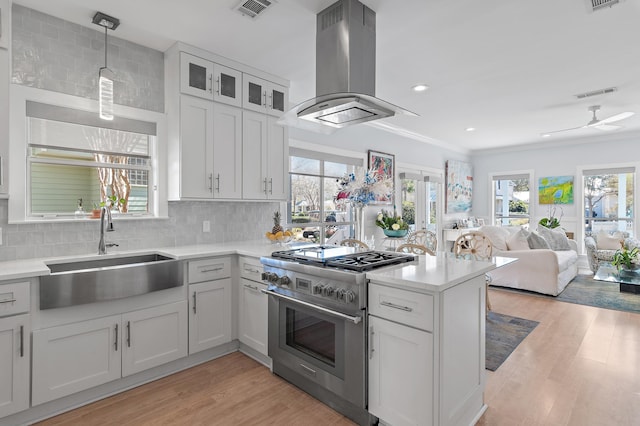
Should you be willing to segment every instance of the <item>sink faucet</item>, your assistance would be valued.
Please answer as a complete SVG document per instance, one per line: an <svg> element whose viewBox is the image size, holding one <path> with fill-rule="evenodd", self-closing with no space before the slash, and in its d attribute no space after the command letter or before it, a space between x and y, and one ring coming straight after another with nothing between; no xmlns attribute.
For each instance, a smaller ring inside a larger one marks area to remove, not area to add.
<svg viewBox="0 0 640 426"><path fill-rule="evenodd" d="M107 247L111 247L118 246L118 244L112 243L106 244L104 236L105 228L105 220L107 221L106 226L106 231L110 232L114 231L112 220L111 211L106 205L101 208L100 225L100 237L98 249L98 254L103 255L107 253Z"/></svg>

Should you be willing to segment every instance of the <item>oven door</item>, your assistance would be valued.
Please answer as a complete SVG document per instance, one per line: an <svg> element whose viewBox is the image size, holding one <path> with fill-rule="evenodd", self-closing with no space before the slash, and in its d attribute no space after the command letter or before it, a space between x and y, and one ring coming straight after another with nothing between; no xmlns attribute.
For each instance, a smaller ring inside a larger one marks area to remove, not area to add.
<svg viewBox="0 0 640 426"><path fill-rule="evenodd" d="M298 376L302 382L311 382L349 401L359 407L365 407L366 398L365 375L365 325L362 317L351 316L303 302L267 289L269 296L269 355L273 361L275 373L289 379L292 373ZM295 381L292 383L313 394L314 393ZM286 369L285 374L280 374L278 369Z"/></svg>

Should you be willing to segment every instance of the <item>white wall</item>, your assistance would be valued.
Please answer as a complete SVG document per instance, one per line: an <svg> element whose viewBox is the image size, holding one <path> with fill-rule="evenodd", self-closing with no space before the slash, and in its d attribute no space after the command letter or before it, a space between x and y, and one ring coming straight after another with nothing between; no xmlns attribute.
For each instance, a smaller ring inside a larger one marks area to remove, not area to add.
<svg viewBox="0 0 640 426"><path fill-rule="evenodd" d="M488 218L491 214L491 182L488 177L492 173L530 169L534 171L534 180L531 184L531 222L535 223L547 214L549 206L537 204L538 178L550 176L574 176L574 204L561 206L564 212L562 224L567 231L578 232L582 221L580 180L581 168L636 164L636 170L640 172L640 133L619 134L613 133L603 133L593 137L556 142L550 142L533 147L514 148L499 150L490 150L474 152L472 156L474 173L473 215ZM640 193L636 184L636 193L634 209L636 225L640 219Z"/></svg>

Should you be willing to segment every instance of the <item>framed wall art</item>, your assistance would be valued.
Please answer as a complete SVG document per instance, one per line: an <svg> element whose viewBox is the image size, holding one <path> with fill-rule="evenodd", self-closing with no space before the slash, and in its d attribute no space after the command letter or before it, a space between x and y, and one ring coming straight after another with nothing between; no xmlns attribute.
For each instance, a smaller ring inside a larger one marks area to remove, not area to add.
<svg viewBox="0 0 640 426"><path fill-rule="evenodd" d="M573 204L573 198L574 176L554 176L552 177L545 177L539 178L538 185L539 204Z"/></svg>
<svg viewBox="0 0 640 426"><path fill-rule="evenodd" d="M446 163L446 194L445 211L447 214L456 213L467 213L471 212L472 206L473 175L472 170L472 164L455 160L448 160Z"/></svg>
<svg viewBox="0 0 640 426"><path fill-rule="evenodd" d="M376 203L383 204L392 204L393 200L393 188L395 188L395 156L391 154L370 150L368 152L368 168L377 171L379 175L391 179L393 186L389 194L376 194Z"/></svg>

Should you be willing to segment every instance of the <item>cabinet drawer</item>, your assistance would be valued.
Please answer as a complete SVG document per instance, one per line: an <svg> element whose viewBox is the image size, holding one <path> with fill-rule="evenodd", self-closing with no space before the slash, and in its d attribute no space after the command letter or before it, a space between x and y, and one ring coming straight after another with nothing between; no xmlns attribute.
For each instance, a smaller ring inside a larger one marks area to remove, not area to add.
<svg viewBox="0 0 640 426"><path fill-rule="evenodd" d="M188 262L188 280L189 284L213 280L230 277L231 273L231 262L230 258L210 258L208 259L196 260Z"/></svg>
<svg viewBox="0 0 640 426"><path fill-rule="evenodd" d="M0 284L0 317L29 312L30 306L30 282L25 282L4 284Z"/></svg>
<svg viewBox="0 0 640 426"><path fill-rule="evenodd" d="M375 284L369 284L369 314L428 331L433 331L434 302L432 295L417 293L400 289L383 286Z"/></svg>
<svg viewBox="0 0 640 426"><path fill-rule="evenodd" d="M260 282L262 280L261 275L263 271L263 267L259 259L245 257L241 257L239 266L240 268L240 273L241 277L254 281Z"/></svg>

